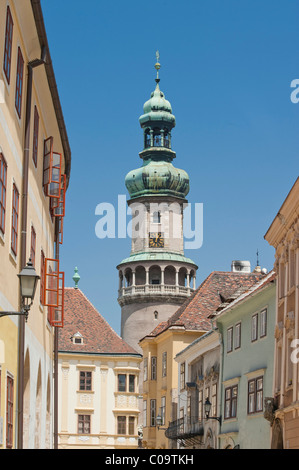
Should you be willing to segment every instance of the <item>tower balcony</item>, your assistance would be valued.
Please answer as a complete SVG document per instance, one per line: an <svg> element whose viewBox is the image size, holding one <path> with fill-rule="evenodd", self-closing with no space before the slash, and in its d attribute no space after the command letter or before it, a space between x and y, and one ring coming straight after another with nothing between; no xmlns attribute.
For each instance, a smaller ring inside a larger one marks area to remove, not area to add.
<svg viewBox="0 0 299 470"><path fill-rule="evenodd" d="M118 291L119 297L127 295L142 294L154 293L165 294L173 294L178 295L176 294L185 295L187 298L194 289L190 287L188 287L177 285L173 285L148 284L144 285L139 285L135 286L123 287Z"/></svg>
<svg viewBox="0 0 299 470"><path fill-rule="evenodd" d="M196 287L196 274L195 270L180 266L160 266L156 265L148 266L139 266L133 267L127 267L119 273L119 279L118 302L122 305L136 301L141 302L146 302L154 300L160 300L178 303L183 303L192 293Z"/></svg>

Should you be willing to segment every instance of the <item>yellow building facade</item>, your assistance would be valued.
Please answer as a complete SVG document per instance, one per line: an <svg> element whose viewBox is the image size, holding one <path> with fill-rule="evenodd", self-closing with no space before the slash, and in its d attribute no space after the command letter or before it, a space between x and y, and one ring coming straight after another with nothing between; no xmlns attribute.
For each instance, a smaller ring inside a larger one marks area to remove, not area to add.
<svg viewBox="0 0 299 470"><path fill-rule="evenodd" d="M59 235L58 219L51 210L51 200L45 189L45 141L51 137L54 151L61 155L59 171L66 176L67 185L69 180L71 155L55 80L43 19L40 2L27 0L0 0L0 214L0 312L19 312L21 308L19 281L17 276L30 258L40 279L27 323L23 317L9 315L0 317L0 448L50 448L53 443L52 433L53 409L53 351L54 329L49 321L48 310L44 305L43 289L45 258L59 258Z"/></svg>
<svg viewBox="0 0 299 470"><path fill-rule="evenodd" d="M191 331L186 332L184 328L174 326L155 336L147 336L141 340L140 345L142 347L144 360L143 367L143 447L149 449L167 449L171 448L172 443L165 435L165 431L169 423L177 419L178 389L178 364L175 360L176 355L188 345L190 344L203 333ZM157 427L157 416L161 417L161 426Z"/></svg>
<svg viewBox="0 0 299 470"><path fill-rule="evenodd" d="M274 268L277 273L275 346L274 369L273 398L273 405L274 422L272 428L272 448L282 448L299 449L299 371L298 367L299 321L299 177L294 184L274 219L265 236L269 244L275 248L275 264Z"/></svg>

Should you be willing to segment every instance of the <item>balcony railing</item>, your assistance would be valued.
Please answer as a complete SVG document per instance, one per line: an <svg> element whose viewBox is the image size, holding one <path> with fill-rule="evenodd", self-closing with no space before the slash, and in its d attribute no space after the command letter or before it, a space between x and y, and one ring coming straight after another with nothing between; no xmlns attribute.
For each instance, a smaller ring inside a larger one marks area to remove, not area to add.
<svg viewBox="0 0 299 470"><path fill-rule="evenodd" d="M198 417L184 417L169 423L169 426L165 432L165 436L169 439L186 439L197 436L203 436L204 430L203 421L198 419Z"/></svg>
<svg viewBox="0 0 299 470"><path fill-rule="evenodd" d="M118 292L119 296L120 297L128 295L152 293L164 294L177 295L177 294L185 296L189 296L193 289L190 287L176 285L156 284L149 284L145 285L139 285L124 287L120 288Z"/></svg>

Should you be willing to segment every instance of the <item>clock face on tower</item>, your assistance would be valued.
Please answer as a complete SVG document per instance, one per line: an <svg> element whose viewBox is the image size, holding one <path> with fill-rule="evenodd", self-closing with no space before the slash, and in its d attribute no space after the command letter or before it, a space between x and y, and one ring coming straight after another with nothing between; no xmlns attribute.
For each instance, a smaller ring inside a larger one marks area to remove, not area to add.
<svg viewBox="0 0 299 470"><path fill-rule="evenodd" d="M150 233L149 236L149 247L152 248L163 248L164 246L164 240L163 235L161 232L158 232L154 233Z"/></svg>

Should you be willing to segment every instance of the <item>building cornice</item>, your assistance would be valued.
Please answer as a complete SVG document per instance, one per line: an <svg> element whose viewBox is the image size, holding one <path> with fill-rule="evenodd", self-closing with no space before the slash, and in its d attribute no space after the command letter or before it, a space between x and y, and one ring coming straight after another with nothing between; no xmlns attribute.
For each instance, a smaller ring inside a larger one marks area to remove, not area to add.
<svg viewBox="0 0 299 470"><path fill-rule="evenodd" d="M65 172L67 179L67 187L69 182L71 167L71 151L66 128L59 95L51 57L49 47L40 0L31 0L31 4L39 40L41 49L46 48L46 61L45 68L53 103L63 147L65 160Z"/></svg>

